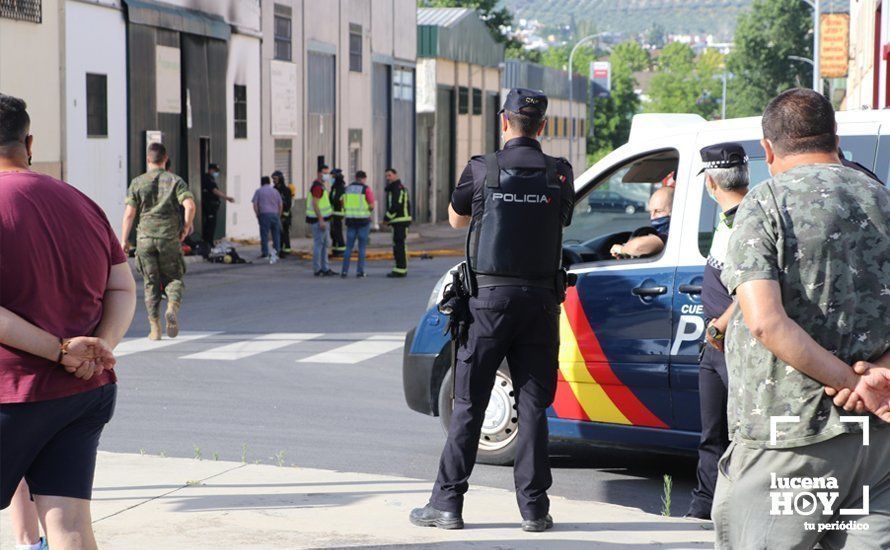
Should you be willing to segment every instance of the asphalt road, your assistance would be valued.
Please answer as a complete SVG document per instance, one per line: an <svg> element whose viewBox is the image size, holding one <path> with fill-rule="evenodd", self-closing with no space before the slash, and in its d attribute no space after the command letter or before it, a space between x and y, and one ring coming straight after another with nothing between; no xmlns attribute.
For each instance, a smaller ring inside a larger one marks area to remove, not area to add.
<svg viewBox="0 0 890 550"><path fill-rule="evenodd" d="M401 370L401 336L418 322L436 279L457 261L453 257L411 261L408 279L385 279L390 262L370 262L366 279L314 278L307 262L288 259L276 265L190 266L181 318L184 334L164 347L145 348L148 329L140 294L137 317L121 350L130 351L118 360L119 391L116 415L102 436L101 450L236 460L405 476L433 481L444 436L438 419L415 413L404 404ZM584 445L557 443L551 446L555 480L551 494L577 499L609 502L660 513L664 473L674 477L672 516L685 514L694 480L694 461L688 458L599 449ZM513 482L510 468L478 465L470 482L510 489ZM418 506L426 502L427 494L417 494Z"/></svg>

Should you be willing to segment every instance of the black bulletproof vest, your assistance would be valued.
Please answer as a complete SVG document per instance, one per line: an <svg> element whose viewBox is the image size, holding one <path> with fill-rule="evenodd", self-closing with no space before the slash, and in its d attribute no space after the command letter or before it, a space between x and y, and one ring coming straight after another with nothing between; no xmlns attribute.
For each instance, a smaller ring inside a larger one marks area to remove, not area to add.
<svg viewBox="0 0 890 550"><path fill-rule="evenodd" d="M486 175L482 213L475 215L471 232L470 265L476 274L519 278L533 280L555 277L561 265L562 238L561 185L556 172L554 159L544 154L545 168L500 167L496 153L485 155Z"/></svg>

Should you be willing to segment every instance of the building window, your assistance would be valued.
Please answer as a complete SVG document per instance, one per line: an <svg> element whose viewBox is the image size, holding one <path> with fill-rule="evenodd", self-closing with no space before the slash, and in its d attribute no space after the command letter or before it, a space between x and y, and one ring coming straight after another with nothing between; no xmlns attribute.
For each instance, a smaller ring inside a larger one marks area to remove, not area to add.
<svg viewBox="0 0 890 550"><path fill-rule="evenodd" d="M472 93L472 113L475 115L481 115L483 107L482 104L482 93L481 89L473 88Z"/></svg>
<svg viewBox="0 0 890 550"><path fill-rule="evenodd" d="M292 12L290 7L278 4L274 5L274 48L275 46L274 58L278 60L292 61Z"/></svg>
<svg viewBox="0 0 890 550"><path fill-rule="evenodd" d="M396 100L409 101L413 101L414 75L411 70L395 68L393 72L393 98Z"/></svg>
<svg viewBox="0 0 890 550"><path fill-rule="evenodd" d="M582 137L586 137L585 130L585 120L582 118L583 119L579 119L579 130L580 128L579 136Z"/></svg>
<svg viewBox="0 0 890 550"><path fill-rule="evenodd" d="M2 0L0 3L0 18L6 18L36 23L42 23L42 0Z"/></svg>
<svg viewBox="0 0 890 550"><path fill-rule="evenodd" d="M107 106L107 75L93 74L86 74L86 101L87 123L87 137L107 137L108 133Z"/></svg>
<svg viewBox="0 0 890 550"><path fill-rule="evenodd" d="M357 24L350 23L349 38L349 70L355 72L362 72L362 26Z"/></svg>
<svg viewBox="0 0 890 550"><path fill-rule="evenodd" d="M234 87L234 137L237 139L247 138L247 86L235 84Z"/></svg>
<svg viewBox="0 0 890 550"><path fill-rule="evenodd" d="M274 139L274 164L275 170L282 172L286 184L292 183L291 169L292 163L292 141L289 139Z"/></svg>
<svg viewBox="0 0 890 550"><path fill-rule="evenodd" d="M458 90L458 114L467 114L469 109L469 88L461 86Z"/></svg>
<svg viewBox="0 0 890 550"><path fill-rule="evenodd" d="M568 137L569 135L569 121L567 117L563 117L562 129L563 131L563 137Z"/></svg>

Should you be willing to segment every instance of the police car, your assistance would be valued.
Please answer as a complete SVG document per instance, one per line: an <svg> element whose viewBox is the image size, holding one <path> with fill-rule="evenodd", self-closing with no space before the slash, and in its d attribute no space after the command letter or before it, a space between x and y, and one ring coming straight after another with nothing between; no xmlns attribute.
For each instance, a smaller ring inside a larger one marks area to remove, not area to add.
<svg viewBox="0 0 890 550"><path fill-rule="evenodd" d="M697 115L641 114L634 118L629 142L608 155L575 180L576 204L572 225L564 232L564 265L579 278L576 286L570 289L561 314L558 386L554 404L548 411L551 438L592 442L601 445L684 453L696 451L699 440L698 358L705 328L700 296L704 268L719 213L716 203L705 193L699 151L705 146L732 141L742 143L749 157L752 186L770 177L759 141L762 136L759 117L708 122ZM439 417L447 431L451 410L451 343L443 333L447 319L435 309L448 273L434 287L426 310L417 326L407 334L403 364L404 391L408 406L415 411ZM625 242L633 230L648 225L649 215L645 209L604 212L590 209L587 198L595 190L616 193L629 202L645 204L654 190L673 179L676 188L667 243L659 256L640 259L613 259L609 252L612 244ZM890 177L890 111L837 112L838 129L845 158L871 169L886 183ZM519 429L509 369L505 362L499 370L484 420L477 461L485 463L510 464L515 456L515 442Z"/></svg>

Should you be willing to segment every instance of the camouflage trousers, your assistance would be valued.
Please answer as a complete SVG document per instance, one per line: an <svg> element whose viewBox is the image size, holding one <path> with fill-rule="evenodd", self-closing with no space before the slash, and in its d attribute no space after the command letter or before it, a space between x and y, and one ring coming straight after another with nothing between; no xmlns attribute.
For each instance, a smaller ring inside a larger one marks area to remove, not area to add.
<svg viewBox="0 0 890 550"><path fill-rule="evenodd" d="M149 319L159 319L162 294L166 295L169 304L181 304L184 287L183 279L186 269L180 242L176 239L165 239L146 237L138 237L135 256L137 271L143 276L144 288L144 297Z"/></svg>

